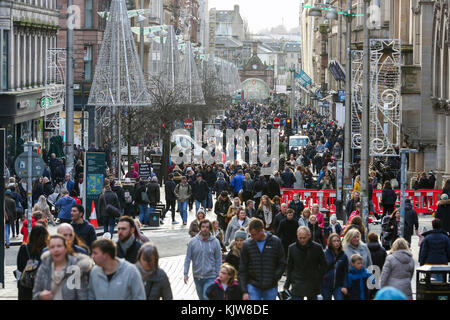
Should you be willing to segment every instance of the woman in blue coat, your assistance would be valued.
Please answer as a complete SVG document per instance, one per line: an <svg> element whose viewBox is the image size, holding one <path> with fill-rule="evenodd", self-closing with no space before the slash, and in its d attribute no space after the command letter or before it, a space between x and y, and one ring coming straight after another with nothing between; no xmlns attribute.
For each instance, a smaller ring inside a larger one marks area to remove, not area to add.
<svg viewBox="0 0 450 320"><path fill-rule="evenodd" d="M331 300L332 295L335 300L344 300L344 295L347 294L347 283L348 267L349 263L348 258L343 250L341 240L339 235L333 232L328 239L328 246L325 252L325 256L327 264L327 272L323 279L321 292L324 300Z"/></svg>

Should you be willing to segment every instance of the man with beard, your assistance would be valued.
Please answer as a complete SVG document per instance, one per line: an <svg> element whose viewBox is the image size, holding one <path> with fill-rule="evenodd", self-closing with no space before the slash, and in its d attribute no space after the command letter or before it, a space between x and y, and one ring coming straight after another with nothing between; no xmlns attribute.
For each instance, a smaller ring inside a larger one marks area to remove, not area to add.
<svg viewBox="0 0 450 320"><path fill-rule="evenodd" d="M134 235L136 227L134 221L131 217L126 216L122 216L119 220L118 225L118 236L119 240L117 243L117 258L123 258L133 264L137 262L137 255L139 250L141 246L141 242L137 241Z"/></svg>

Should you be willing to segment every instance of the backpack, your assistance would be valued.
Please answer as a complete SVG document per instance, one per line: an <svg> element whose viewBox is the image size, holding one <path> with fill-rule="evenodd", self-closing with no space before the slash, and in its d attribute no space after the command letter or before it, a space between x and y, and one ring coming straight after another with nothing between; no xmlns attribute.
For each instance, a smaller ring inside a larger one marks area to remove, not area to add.
<svg viewBox="0 0 450 320"><path fill-rule="evenodd" d="M23 287L31 289L33 288L35 279L37 274L39 263L37 260L33 260L29 252L28 245L25 246L25 247L29 258L19 280L20 285Z"/></svg>

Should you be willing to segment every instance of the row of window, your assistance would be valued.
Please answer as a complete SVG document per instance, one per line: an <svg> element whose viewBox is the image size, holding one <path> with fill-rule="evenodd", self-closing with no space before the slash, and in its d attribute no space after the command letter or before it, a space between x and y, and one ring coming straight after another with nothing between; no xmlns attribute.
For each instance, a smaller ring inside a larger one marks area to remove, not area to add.
<svg viewBox="0 0 450 320"><path fill-rule="evenodd" d="M51 9L56 9L56 6L57 0L16 0L16 2L19 2L36 6L39 6Z"/></svg>

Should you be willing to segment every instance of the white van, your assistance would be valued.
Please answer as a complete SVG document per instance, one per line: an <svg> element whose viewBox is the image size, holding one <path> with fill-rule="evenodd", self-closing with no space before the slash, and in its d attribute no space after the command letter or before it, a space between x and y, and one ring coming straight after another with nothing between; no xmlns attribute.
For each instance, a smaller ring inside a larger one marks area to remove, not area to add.
<svg viewBox="0 0 450 320"><path fill-rule="evenodd" d="M289 137L289 151L293 150L297 152L306 147L310 140L308 136L298 135L294 135Z"/></svg>

